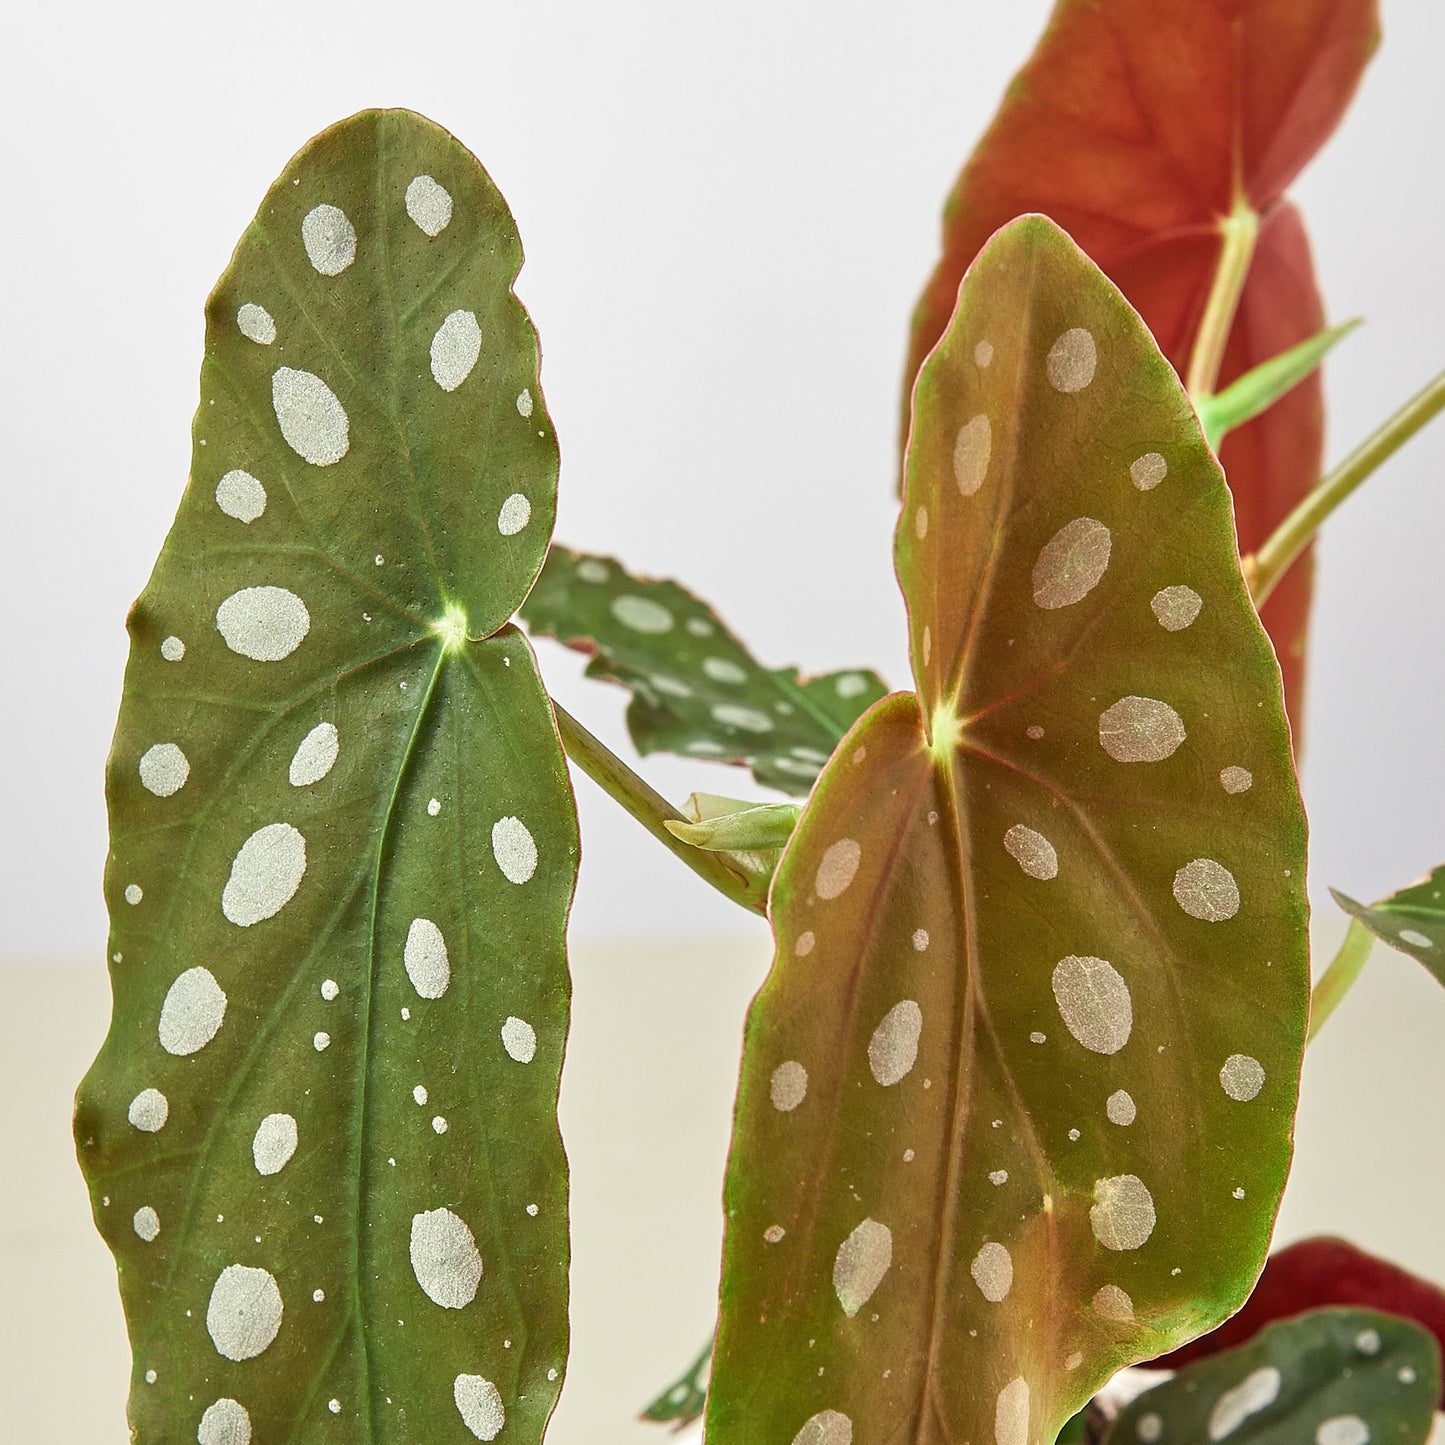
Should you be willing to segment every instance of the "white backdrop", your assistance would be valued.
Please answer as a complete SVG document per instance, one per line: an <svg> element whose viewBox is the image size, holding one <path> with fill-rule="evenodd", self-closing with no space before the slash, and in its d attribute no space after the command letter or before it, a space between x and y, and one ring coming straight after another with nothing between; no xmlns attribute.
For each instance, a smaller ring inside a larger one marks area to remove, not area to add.
<svg viewBox="0 0 1445 1445"><path fill-rule="evenodd" d="M892 0L886 5L649 0L435 3L80 4L17 6L5 23L3 253L9 282L0 330L5 535L0 745L5 823L0 871L0 956L101 957L102 771L125 659L124 612L144 581L183 486L202 341L202 302L272 178L312 132L364 105L410 105L444 123L483 158L517 215L529 258L518 288L544 339L544 387L564 448L559 538L692 583L770 663L873 664L896 684L906 678L902 618L890 563L895 409L907 314L935 255L940 202L1041 25L1047 0ZM1338 516L1325 541L1315 634L1307 788L1314 834L1313 880L1372 897L1445 858L1444 671L1440 665L1443 428L1416 443ZM1437 61L1445 46L1445 9L1416 0L1386 0L1387 40L1345 129L1301 185L1332 315L1371 318L1329 367L1334 456L1445 362L1445 190L1433 149L1445 118ZM759 933L761 926L706 890L582 781L586 859L573 929L583 935ZM578 662L548 647L543 665L558 697L624 751L620 693L577 680ZM658 760L644 770L675 797L699 786L748 792L746 775Z"/></svg>

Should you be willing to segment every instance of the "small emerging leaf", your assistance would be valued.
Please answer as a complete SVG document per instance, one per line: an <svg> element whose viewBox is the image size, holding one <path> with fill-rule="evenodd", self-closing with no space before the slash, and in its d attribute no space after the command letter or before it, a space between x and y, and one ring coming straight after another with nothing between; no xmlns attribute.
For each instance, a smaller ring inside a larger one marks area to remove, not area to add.
<svg viewBox="0 0 1445 1445"><path fill-rule="evenodd" d="M1445 864L1418 881L1372 905L1363 905L1334 889L1330 892L1340 907L1386 944L1422 963L1440 982L1445 983Z"/></svg>
<svg viewBox="0 0 1445 1445"><path fill-rule="evenodd" d="M1445 1290L1399 1266L1337 1238L1321 1237L1301 1241L1271 1255L1257 1284L1243 1308L1214 1331L1150 1363L1157 1368L1176 1368L1251 1340L1269 1323L1328 1306L1355 1306L1410 1319L1434 1335L1438 1344L1445 1350Z"/></svg>
<svg viewBox="0 0 1445 1445"><path fill-rule="evenodd" d="M873 672L859 668L803 680L795 670L762 668L710 608L675 582L632 577L615 560L576 553L554 544L540 578L522 608L522 618L534 634L548 635L593 657L586 675L621 684L634 694L626 716L630 734L639 753L674 752L690 757L750 766L758 783L795 796L806 796L828 756L855 720L887 690Z"/></svg>
<svg viewBox="0 0 1445 1445"><path fill-rule="evenodd" d="M919 692L890 695L864 715L829 763L784 854L770 897L776 959L750 1013L727 1183L721 1322L708 1408L707 1438L819 1445L852 1439L1035 1445L1048 1441L1114 1371L1185 1340L1238 1308L1262 1265L1289 1162L1308 996L1304 826L1275 661L1241 579L1227 489L1175 374L1120 294L1052 222L1030 216L1001 230L965 278L952 323L918 378L896 550Z"/></svg>
<svg viewBox="0 0 1445 1445"><path fill-rule="evenodd" d="M1197 407L1206 439L1217 452L1222 440L1229 432L1260 415L1313 373L1336 344L1361 324L1358 318L1327 329L1250 370L1219 393L1199 400Z"/></svg>
<svg viewBox="0 0 1445 1445"><path fill-rule="evenodd" d="M97 1225L116 1256L134 1358L129 1420L139 1442L372 1442L540 1439L560 1388L567 1347L567 1173L555 1112L570 997L563 938L578 858L575 815L556 727L526 639L506 622L543 560L555 504L557 444L538 389L536 334L511 288L523 257L510 213L479 163L443 130L406 111L368 111L313 139L273 186L210 299L190 483L156 568L130 618L131 652L107 779L112 844L106 871L114 1009L110 1032L80 1091L74 1126Z"/></svg>
<svg viewBox="0 0 1445 1445"><path fill-rule="evenodd" d="M1433 1336L1409 1322L1380 1312L1327 1308L1268 1326L1250 1344L1209 1357L1138 1397L1116 1419L1107 1438L1108 1445L1135 1445L1139 1442L1177 1442L1182 1445L1228 1440L1235 1445L1424 1445L1432 1430L1434 1405L1440 1388L1440 1354Z"/></svg>
<svg viewBox="0 0 1445 1445"><path fill-rule="evenodd" d="M791 836L801 810L798 805L787 804L744 805L729 810L709 814L692 823L666 822L668 829L674 836L697 847L713 851L781 849ZM694 806L697 799L712 796L693 794Z"/></svg>

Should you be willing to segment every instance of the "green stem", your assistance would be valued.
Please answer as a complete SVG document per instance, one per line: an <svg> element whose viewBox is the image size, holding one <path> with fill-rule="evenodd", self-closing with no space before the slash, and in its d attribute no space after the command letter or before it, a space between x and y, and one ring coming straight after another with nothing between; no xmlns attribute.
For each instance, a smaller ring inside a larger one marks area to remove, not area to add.
<svg viewBox="0 0 1445 1445"><path fill-rule="evenodd" d="M1190 358L1186 379L1186 389L1195 404L1214 393L1227 344L1253 256L1259 228L1259 218L1241 195L1232 213L1219 221L1223 242L1216 272Z"/></svg>
<svg viewBox="0 0 1445 1445"><path fill-rule="evenodd" d="M1312 991L1310 1017L1306 1040L1307 1044L1313 1041L1321 1028L1359 977L1371 953L1375 939L1359 921L1351 921L1340 949Z"/></svg>
<svg viewBox="0 0 1445 1445"><path fill-rule="evenodd" d="M1445 405L1445 374L1441 372L1336 467L1292 511L1251 558L1246 559L1245 572L1256 608L1260 607L1330 514L1394 452L1428 423Z"/></svg>
<svg viewBox="0 0 1445 1445"><path fill-rule="evenodd" d="M672 835L665 826L667 820L685 824L691 822L553 699L561 739L567 756L677 857L714 888L750 911L765 915L768 878L748 872L724 854L701 850Z"/></svg>

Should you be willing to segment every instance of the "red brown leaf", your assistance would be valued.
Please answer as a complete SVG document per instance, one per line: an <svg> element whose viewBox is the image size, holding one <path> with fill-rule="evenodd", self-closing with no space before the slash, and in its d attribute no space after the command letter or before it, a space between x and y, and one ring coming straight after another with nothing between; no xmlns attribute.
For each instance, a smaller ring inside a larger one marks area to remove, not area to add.
<svg viewBox="0 0 1445 1445"><path fill-rule="evenodd" d="M1011 86L994 122L960 177L946 206L943 255L914 314L907 373L908 387L949 319L963 272L991 233L1018 214L1041 210L1056 220L1124 291L1181 375L1186 368L1222 246L1221 222L1242 199L1260 216L1259 239L1220 376L1221 385L1321 329L1323 312L1302 223L1283 192L1337 125L1378 38L1377 0L1061 0L1039 45ZM1254 551L1319 476L1323 446L1322 392L1317 375L1225 441L1221 458L1234 496L1241 550ZM1298 737L1311 578L1307 555L1271 598L1263 617L1280 659Z"/></svg>

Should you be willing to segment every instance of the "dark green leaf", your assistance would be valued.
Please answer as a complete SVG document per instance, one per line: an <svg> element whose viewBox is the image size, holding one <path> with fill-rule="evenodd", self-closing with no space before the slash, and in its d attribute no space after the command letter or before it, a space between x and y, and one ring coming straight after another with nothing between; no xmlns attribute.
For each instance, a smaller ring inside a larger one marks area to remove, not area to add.
<svg viewBox="0 0 1445 1445"><path fill-rule="evenodd" d="M1171 1379L1138 1397L1118 1416L1107 1438L1111 1445L1162 1442L1191 1445L1228 1440L1234 1445L1423 1445L1432 1430L1434 1403L1440 1387L1440 1353L1432 1335L1409 1321L1367 1310L1325 1309L1270 1325L1248 1344L1186 1367Z"/></svg>
<svg viewBox="0 0 1445 1445"><path fill-rule="evenodd" d="M1419 961L1441 982L1445 984L1445 864L1420 880L1372 905L1363 905L1331 888L1335 901L1381 941Z"/></svg>
<svg viewBox="0 0 1445 1445"><path fill-rule="evenodd" d="M1005 227L968 274L950 327L918 378L897 549L920 695L897 694L870 710L833 755L784 854L770 898L778 954L749 1017L729 1176L721 1324L708 1409L708 1437L819 1445L894 1439L1033 1445L1053 1437L1115 1369L1165 1350L1224 1318L1242 1302L1262 1265L1289 1162L1308 997L1304 827L1276 663L1241 579L1228 492L1173 370L1120 294L1054 225L1035 216Z"/></svg>
<svg viewBox="0 0 1445 1445"><path fill-rule="evenodd" d="M647 1406L642 1418L661 1423L670 1423L679 1430L701 1417L705 1408L706 1393L714 1342L711 1338L683 1375Z"/></svg>
<svg viewBox="0 0 1445 1445"><path fill-rule="evenodd" d="M526 640L506 622L542 562L554 510L557 446L538 391L536 337L511 288L522 254L507 207L475 159L441 129L408 112L366 112L329 130L301 151L268 195L210 300L190 484L155 572L130 617L131 653L109 770L112 1029L80 1092L75 1131L98 1225L116 1255L134 1355L130 1421L141 1442L489 1440L539 1441L556 1398L567 1347L567 1175L554 1112L569 1009L563 933L578 859L574 812L555 725Z"/></svg>
<svg viewBox="0 0 1445 1445"><path fill-rule="evenodd" d="M622 684L634 694L627 715L629 732L640 753L663 752L749 766L758 782L794 796L805 796L839 740L858 717L885 694L885 684L869 670L850 670L804 680L794 669L764 669L707 605L674 582L630 576L614 559L579 554L555 545L536 585L523 606L521 616L533 634L549 635L593 657L586 675Z"/></svg>

